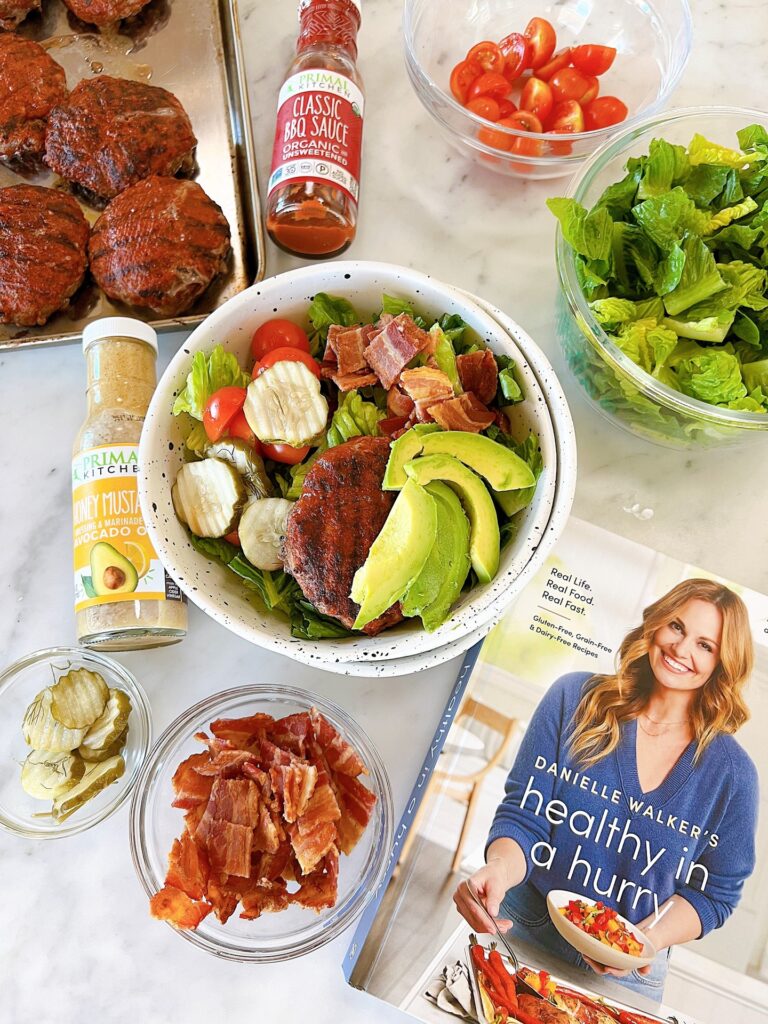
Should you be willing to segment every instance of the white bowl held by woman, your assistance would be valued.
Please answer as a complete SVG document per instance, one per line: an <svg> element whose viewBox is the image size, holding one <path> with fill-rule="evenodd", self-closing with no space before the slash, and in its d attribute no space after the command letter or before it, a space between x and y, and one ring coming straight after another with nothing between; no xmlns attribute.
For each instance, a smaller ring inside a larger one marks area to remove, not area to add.
<svg viewBox="0 0 768 1024"><path fill-rule="evenodd" d="M583 895L563 890L552 890L547 895L547 906L550 917L556 929L563 938L581 954L605 966L621 970L634 970L652 963L656 953L655 948L648 938L633 924L617 913L617 918L643 946L642 954L636 956L616 949L584 931L565 917L559 910L573 900L584 900Z"/></svg>
<svg viewBox="0 0 768 1024"><path fill-rule="evenodd" d="M407 268L374 262L341 261L299 269L262 282L236 296L201 324L177 353L159 383L148 412L141 440L139 489L142 511L151 538L166 569L193 602L233 632L259 645L317 667L354 674L356 663L379 663L382 675L411 671L392 662L431 651L444 653L434 664L455 656L460 650L445 647L497 621L522 587L521 574L535 552L542 559L555 541L567 515L558 516L558 530L548 530L559 477L566 476L565 498L570 508L575 472L569 411L559 400L551 408L539 378L555 378L550 366L524 331L516 334L538 358L538 376L512 336L469 295ZM293 638L286 618L255 607L252 596L231 571L194 550L171 502L171 487L183 460L183 426L172 414L173 400L185 383L194 353L210 351L218 342L248 366L251 335L262 322L276 315L304 323L312 296L321 291L347 298L363 318L379 310L384 292L409 301L427 315L459 314L495 353L513 356L526 399L515 407L514 432L522 438L529 429L539 435L544 467L532 504L520 514L521 524L513 540L502 551L499 573L490 583L463 593L450 618L432 634L422 629L419 620L409 620L379 635L310 641ZM553 416L566 425L566 431L554 432Z"/></svg>

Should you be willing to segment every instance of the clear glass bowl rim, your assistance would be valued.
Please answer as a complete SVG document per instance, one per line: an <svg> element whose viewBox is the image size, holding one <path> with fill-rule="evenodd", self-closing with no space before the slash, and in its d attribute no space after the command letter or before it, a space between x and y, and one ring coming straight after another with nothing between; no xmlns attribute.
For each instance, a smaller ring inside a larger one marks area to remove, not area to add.
<svg viewBox="0 0 768 1024"><path fill-rule="evenodd" d="M593 141L600 145L604 139L614 138L617 128L629 129L652 118L662 108L677 86L691 54L693 42L693 20L688 0L678 0L683 15L685 40L676 68L654 100L643 110L617 125L595 130L567 135L567 142ZM450 92L444 90L425 72L416 56L413 35L413 21L410 15L415 0L404 0L403 13L403 31L407 69L426 92L448 102L450 108L479 128L490 127L512 139L529 137L531 133L495 124L475 114L457 102ZM561 166L571 163L578 166L585 158L583 153L558 156L533 157L515 154L515 162L540 166L551 163ZM472 139L472 145L479 150L493 156L508 156L510 152L487 145L480 140ZM544 132L535 136L545 142L563 142L563 134ZM451 134L456 134L456 129L444 122L434 111L429 111Z"/></svg>
<svg viewBox="0 0 768 1024"><path fill-rule="evenodd" d="M191 728L200 718L214 719L222 707L240 699L258 700L273 697L283 698L307 710L313 706L339 723L343 729L343 737L356 746L377 786L377 794L381 803L382 833L374 838L374 849L367 867L342 909L334 908L337 916L330 926L313 931L299 943L256 950L242 946L220 946L196 932L168 927L195 946L220 958L243 963L271 963L285 961L313 952L338 936L356 920L374 896L385 876L394 839L394 812L391 788L387 772L378 750L360 725L342 708L331 699L299 687L273 683L255 683L220 691L200 701L182 713L163 731L145 760L135 788L130 811L130 847L135 870L148 898L155 894L146 850L143 822L153 787L149 783L159 763L164 762L173 747L191 734Z"/></svg>
<svg viewBox="0 0 768 1024"><path fill-rule="evenodd" d="M152 734L150 705L145 692L133 674L120 663L102 653L83 648L59 646L35 651L15 661L0 673L0 702L4 688L12 684L18 673L35 664L49 662L55 659L68 658L74 661L88 659L100 665L126 687L133 701L132 714L137 717L131 724L131 728L139 731L136 763L130 776L126 777L122 787L118 782L115 795L98 813L79 818L75 814L63 824L26 828L8 819L0 807L0 825L11 833L27 838L48 840L63 838L84 832L112 815L127 799L135 787L150 747Z"/></svg>
<svg viewBox="0 0 768 1024"><path fill-rule="evenodd" d="M576 319L584 324L601 355L614 371L631 378L637 387L656 402L685 416L708 421L719 426L730 426L759 431L768 430L768 414L722 408L685 395L659 382L625 355L596 321L578 283L573 252L566 242L558 224L556 232L556 261L559 278L570 309ZM673 109L644 119L626 128L605 143L589 157L571 181L566 195L582 203L595 177L602 172L607 164L622 153L634 140L650 129L661 130L666 125L703 117L744 117L744 126L759 121L768 125L768 112L755 109L725 106L699 106Z"/></svg>

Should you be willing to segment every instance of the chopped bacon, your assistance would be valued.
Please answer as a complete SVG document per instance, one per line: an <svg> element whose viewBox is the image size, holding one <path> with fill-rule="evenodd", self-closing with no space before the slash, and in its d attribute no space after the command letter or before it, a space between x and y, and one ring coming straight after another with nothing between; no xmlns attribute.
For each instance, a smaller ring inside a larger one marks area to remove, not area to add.
<svg viewBox="0 0 768 1024"><path fill-rule="evenodd" d="M208 884L206 899L211 905L218 920L223 924L230 918L236 909L239 901L239 895L228 887L218 883L215 879L211 879Z"/></svg>
<svg viewBox="0 0 768 1024"><path fill-rule="evenodd" d="M301 712L276 720L268 732L269 739L278 746L286 749L297 756L303 758L306 751L306 741L311 728L309 712Z"/></svg>
<svg viewBox="0 0 768 1024"><path fill-rule="evenodd" d="M293 902L305 907L318 911L324 908L333 906L337 900L338 878L338 867L339 855L338 850L334 844L329 850L322 864L314 871L302 879L300 888L292 897Z"/></svg>
<svg viewBox="0 0 768 1024"><path fill-rule="evenodd" d="M212 780L204 777L197 770L210 762L209 752L202 752L190 756L179 765L172 779L172 784L175 796L172 806L187 810L207 801L212 787Z"/></svg>
<svg viewBox="0 0 768 1024"><path fill-rule="evenodd" d="M332 362L323 360L320 364L320 376L322 380L331 380L338 372L338 368L335 363L335 361Z"/></svg>
<svg viewBox="0 0 768 1024"><path fill-rule="evenodd" d="M248 920L255 919L265 912L278 912L286 909L291 901L291 897L283 880L279 879L271 882L267 881L260 882L243 893L242 900L243 910L239 917Z"/></svg>
<svg viewBox="0 0 768 1024"><path fill-rule="evenodd" d="M389 389L387 397L387 409L392 417L408 417L414 409L414 403L411 397L405 393L399 385L395 384Z"/></svg>
<svg viewBox="0 0 768 1024"><path fill-rule="evenodd" d="M408 370L404 370L400 377L400 384L414 401L415 411L418 419L423 422L433 420L432 408L435 404L454 398L454 389L448 376L441 370L425 366Z"/></svg>
<svg viewBox="0 0 768 1024"><path fill-rule="evenodd" d="M291 822L295 821L300 815L304 814L315 787L318 773L315 766L297 761L288 766L278 766L270 769L270 776L274 790L283 798L283 813L286 821Z"/></svg>
<svg viewBox="0 0 768 1024"><path fill-rule="evenodd" d="M495 416L470 392L466 392L454 398L429 407L428 411L439 425L448 430L461 430L478 433L494 423Z"/></svg>
<svg viewBox="0 0 768 1024"><path fill-rule="evenodd" d="M205 850L196 844L188 832L184 832L180 839L174 840L169 859L169 866L165 881L169 885L181 890L192 899L199 900L205 896L210 872L209 860Z"/></svg>
<svg viewBox="0 0 768 1024"><path fill-rule="evenodd" d="M288 751L282 749L267 739L264 739L259 742L256 759L260 764L269 767L276 765L289 765L293 759L293 755Z"/></svg>
<svg viewBox="0 0 768 1024"><path fill-rule="evenodd" d="M180 928L195 929L213 908L209 904L202 902L193 902L188 895L174 886L166 885L150 899L150 914L157 919L166 921Z"/></svg>
<svg viewBox="0 0 768 1024"><path fill-rule="evenodd" d="M342 853L349 854L361 837L370 819L376 800L376 795L354 777L337 773L334 778L336 796L343 813L337 825L339 835L338 844Z"/></svg>
<svg viewBox="0 0 768 1024"><path fill-rule="evenodd" d="M504 433L509 435L511 432L511 425L508 416L500 409L493 410L495 419L494 421L496 426Z"/></svg>
<svg viewBox="0 0 768 1024"><path fill-rule="evenodd" d="M288 840L281 842L277 850L273 853L263 852L253 855L251 876L259 880L264 879L270 881L274 880L282 876L292 856L292 846Z"/></svg>
<svg viewBox="0 0 768 1024"><path fill-rule="evenodd" d="M209 808L214 818L253 828L258 824L261 801L258 784L248 779L233 779L217 778L214 784L209 802Z"/></svg>
<svg viewBox="0 0 768 1024"><path fill-rule="evenodd" d="M253 850L275 853L280 845L284 831L275 819L276 815L272 814L266 804L262 803L259 814L259 819L254 831L253 840Z"/></svg>
<svg viewBox="0 0 768 1024"><path fill-rule="evenodd" d="M250 741L267 731L275 720L270 714L258 713L251 716L237 719L219 719L211 723L210 730L217 738L227 740L237 749L243 749L250 745Z"/></svg>
<svg viewBox="0 0 768 1024"><path fill-rule="evenodd" d="M237 775L245 762L253 759L253 753L247 751L234 749L223 749L218 751L212 759L206 764L195 769L203 776L218 776L231 777Z"/></svg>
<svg viewBox="0 0 768 1024"><path fill-rule="evenodd" d="M184 814L185 828L190 835L194 836L207 809L207 802L205 803L199 803L189 810Z"/></svg>
<svg viewBox="0 0 768 1024"><path fill-rule="evenodd" d="M217 819L210 824L207 840L207 849L212 870L225 872L228 874L246 877L250 875L253 829L249 826L237 824L225 820Z"/></svg>
<svg viewBox="0 0 768 1024"><path fill-rule="evenodd" d="M354 776L367 773L366 765L351 745L343 739L333 726L316 708L312 708L309 715L311 721L313 734L324 755L330 768L335 771Z"/></svg>
<svg viewBox="0 0 768 1024"><path fill-rule="evenodd" d="M254 781L258 784L263 797L266 799L271 791L271 781L268 773L249 760L242 767L243 774Z"/></svg>
<svg viewBox="0 0 768 1024"><path fill-rule="evenodd" d="M365 360L377 375L383 387L389 389L396 381L401 372L413 358L429 345L429 335L416 325L412 317L402 313L389 322L373 337L365 351Z"/></svg>
<svg viewBox="0 0 768 1024"><path fill-rule="evenodd" d="M364 352L367 340L365 331L361 326L347 327L342 327L338 325L333 325L329 327L324 361L330 361L330 354L334 354L339 374L345 375L354 373L367 367Z"/></svg>
<svg viewBox="0 0 768 1024"><path fill-rule="evenodd" d="M498 369L495 357L489 348L478 351L457 356L456 361L460 381L465 392L472 392L480 402L487 406L495 397L498 385Z"/></svg>
<svg viewBox="0 0 768 1024"><path fill-rule="evenodd" d="M333 822L321 822L302 831L302 823L300 818L296 824L289 826L289 834L295 855L301 868L303 876L311 873L320 861L335 844L337 836L337 829Z"/></svg>
<svg viewBox="0 0 768 1024"><path fill-rule="evenodd" d="M343 374L339 372L332 373L331 378L341 392L345 392L371 386L378 385L378 378L374 372L356 372L347 374Z"/></svg>

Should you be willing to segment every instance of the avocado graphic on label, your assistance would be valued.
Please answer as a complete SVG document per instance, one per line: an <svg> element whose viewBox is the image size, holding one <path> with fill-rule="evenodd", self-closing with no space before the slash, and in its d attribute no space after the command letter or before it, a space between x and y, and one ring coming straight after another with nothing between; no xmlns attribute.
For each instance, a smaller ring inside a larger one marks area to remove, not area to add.
<svg viewBox="0 0 768 1024"><path fill-rule="evenodd" d="M136 589L138 582L138 574L133 564L110 544L105 542L99 542L91 548L90 561L92 582L93 588L97 596L106 596L118 594L129 593Z"/></svg>

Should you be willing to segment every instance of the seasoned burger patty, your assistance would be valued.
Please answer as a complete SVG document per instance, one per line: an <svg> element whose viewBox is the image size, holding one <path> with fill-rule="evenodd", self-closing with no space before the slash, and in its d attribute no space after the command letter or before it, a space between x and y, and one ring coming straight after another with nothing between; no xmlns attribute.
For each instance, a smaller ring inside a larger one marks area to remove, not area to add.
<svg viewBox="0 0 768 1024"><path fill-rule="evenodd" d="M230 232L228 223L218 205L195 182L163 177L151 177L131 187L111 201L94 226L89 246L92 275L109 298L151 309L157 313L172 316L186 311L208 286L216 275L224 271L230 250Z"/></svg>
<svg viewBox="0 0 768 1024"><path fill-rule="evenodd" d="M555 1007L547 1001L524 993L517 998L520 1009L524 1011L530 1020L535 1020L543 1024L572 1024L572 1019L568 1013Z"/></svg>
<svg viewBox="0 0 768 1024"><path fill-rule="evenodd" d="M44 324L53 312L63 307L82 282L87 265L88 224L77 203L72 197L55 190L31 185L21 184L0 189L0 322L28 326Z"/></svg>
<svg viewBox="0 0 768 1024"><path fill-rule="evenodd" d="M0 0L0 29L7 30L12 30L33 11L41 8L41 0Z"/></svg>
<svg viewBox="0 0 768 1024"><path fill-rule="evenodd" d="M10 33L0 35L0 160L39 160L44 153L47 117L54 106L65 101L67 94L66 78L63 69L35 42Z"/></svg>
<svg viewBox="0 0 768 1024"><path fill-rule="evenodd" d="M123 19L131 17L137 13L151 1L149 0L64 0L66 5L76 17L87 23L102 26L113 24Z"/></svg>
<svg viewBox="0 0 768 1024"><path fill-rule="evenodd" d="M307 473L301 495L288 517L284 547L285 568L298 582L305 596L320 612L337 618L348 628L352 627L360 607L349 598L355 572L366 560L370 547L382 528L396 497L395 493L382 491L381 486L390 451L388 438L356 437L324 453ZM403 619L398 603L366 626L364 632L373 635Z"/></svg>
<svg viewBox="0 0 768 1024"><path fill-rule="evenodd" d="M79 82L66 101L51 112L46 140L45 162L58 174L98 197L106 199L113 198L131 185L152 175L170 175L192 171L196 141L188 116L175 96L166 90L141 82L101 76Z"/></svg>

